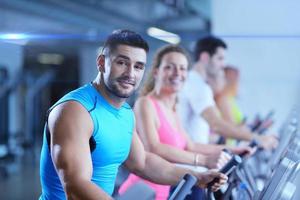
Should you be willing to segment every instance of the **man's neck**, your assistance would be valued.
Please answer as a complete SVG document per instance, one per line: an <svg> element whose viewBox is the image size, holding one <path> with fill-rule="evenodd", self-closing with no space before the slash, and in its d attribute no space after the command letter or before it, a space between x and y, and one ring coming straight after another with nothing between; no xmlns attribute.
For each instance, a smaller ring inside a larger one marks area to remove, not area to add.
<svg viewBox="0 0 300 200"><path fill-rule="evenodd" d="M197 61L194 65L192 69L200 75L201 75L204 80L206 80L207 76L205 66L199 61Z"/></svg>
<svg viewBox="0 0 300 200"><path fill-rule="evenodd" d="M105 83L103 82L99 76L97 76L97 77L92 83L93 85L96 89L101 95L105 99L106 99L108 103L112 105L114 107L118 109L119 108L123 105L126 100L126 98L121 98L114 95L105 87Z"/></svg>

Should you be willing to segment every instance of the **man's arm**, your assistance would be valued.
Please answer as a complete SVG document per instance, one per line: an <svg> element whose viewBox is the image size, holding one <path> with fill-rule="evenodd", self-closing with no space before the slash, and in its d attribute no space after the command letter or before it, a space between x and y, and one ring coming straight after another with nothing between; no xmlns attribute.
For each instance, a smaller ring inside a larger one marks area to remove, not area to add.
<svg viewBox="0 0 300 200"><path fill-rule="evenodd" d="M204 119L208 122L211 129L217 133L225 137L239 139L239 140L243 140L250 141L254 139L258 141L264 148L269 149L276 147L277 143L277 142L276 138L272 136L262 135L261 136L256 134L251 133L251 131L243 126L239 127L227 122L219 116L217 108L212 106L207 108L201 113L201 114Z"/></svg>
<svg viewBox="0 0 300 200"><path fill-rule="evenodd" d="M74 101L63 103L54 108L49 115L48 122L51 138L51 157L65 192L67 199L76 200L86 200L111 199L111 197L102 190L98 186L91 182L92 172L92 164L89 144L89 140L92 134L93 128L93 123L87 111L78 103Z"/></svg>
<svg viewBox="0 0 300 200"><path fill-rule="evenodd" d="M125 164L128 169L132 172L146 179L159 184L172 185L176 185L184 175L184 174L189 173L197 177L198 179L198 183L200 187L206 187L208 183L212 181L215 178L219 179L219 182L214 185L214 190L216 190L223 184L227 181L227 177L225 175L215 171L208 171L204 173L200 173L196 172L186 169L178 167L170 163L158 156L154 154L145 151L143 146L136 132L134 132L131 147L130 154Z"/></svg>

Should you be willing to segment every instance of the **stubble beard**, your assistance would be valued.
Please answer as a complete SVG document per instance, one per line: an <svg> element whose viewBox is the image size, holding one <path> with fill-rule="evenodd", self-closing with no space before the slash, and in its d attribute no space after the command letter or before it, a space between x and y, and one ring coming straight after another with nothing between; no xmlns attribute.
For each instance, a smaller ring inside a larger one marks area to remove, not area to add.
<svg viewBox="0 0 300 200"><path fill-rule="evenodd" d="M119 98L126 99L130 97L134 92L136 90L132 89L133 90L127 93L122 92L118 87L116 83L114 84L110 84L109 86L105 84L105 86L108 92L115 96Z"/></svg>

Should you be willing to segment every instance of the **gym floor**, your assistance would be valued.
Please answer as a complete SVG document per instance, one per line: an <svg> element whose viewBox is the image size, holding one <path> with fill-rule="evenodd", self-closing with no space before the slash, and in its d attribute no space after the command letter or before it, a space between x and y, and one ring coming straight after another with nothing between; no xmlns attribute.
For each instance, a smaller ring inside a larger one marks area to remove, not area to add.
<svg viewBox="0 0 300 200"><path fill-rule="evenodd" d="M41 188L39 178L39 149L36 149L35 154L31 151L25 152L23 158L19 162L18 166L12 166L12 168L16 168L14 173L12 173L7 177L0 176L0 200L37 200L41 192Z"/></svg>

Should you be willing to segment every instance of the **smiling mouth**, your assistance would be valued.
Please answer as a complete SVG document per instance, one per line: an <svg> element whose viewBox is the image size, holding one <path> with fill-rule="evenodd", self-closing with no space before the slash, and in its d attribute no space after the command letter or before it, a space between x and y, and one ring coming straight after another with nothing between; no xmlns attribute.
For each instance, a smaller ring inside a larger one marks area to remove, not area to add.
<svg viewBox="0 0 300 200"><path fill-rule="evenodd" d="M118 80L118 82L123 86L127 86L125 87L132 86L134 87L135 86L135 82L134 81L126 80Z"/></svg>
<svg viewBox="0 0 300 200"><path fill-rule="evenodd" d="M169 81L174 84L182 83L183 81L179 79L173 79Z"/></svg>

